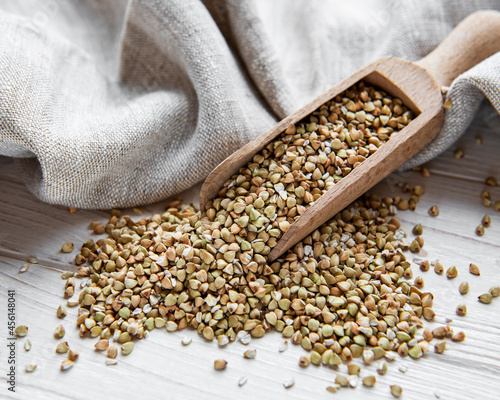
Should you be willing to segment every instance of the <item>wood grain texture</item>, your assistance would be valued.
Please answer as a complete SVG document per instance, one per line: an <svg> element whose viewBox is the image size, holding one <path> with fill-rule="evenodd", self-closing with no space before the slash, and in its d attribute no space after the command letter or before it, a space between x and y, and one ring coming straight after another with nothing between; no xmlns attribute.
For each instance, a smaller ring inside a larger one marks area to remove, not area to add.
<svg viewBox="0 0 500 400"><path fill-rule="evenodd" d="M147 339L136 343L133 353L129 357L119 356L117 366L104 366L104 355L93 350L94 340L79 338L75 323L77 309L68 309L69 315L61 322L55 315L56 306L65 303L61 295L65 284L60 278L60 269L70 269L73 255L59 253L60 245L71 240L77 246L91 236L87 223L93 220L105 221L105 212L80 211L70 215L65 208L40 203L30 195L18 179L11 159L0 158L0 292L1 350L6 346L6 297L8 288L17 292L17 323L29 325L28 337L34 345L29 353L22 349L23 340L19 340L17 349L18 373L17 394L10 395L4 382L0 386L0 398L49 400L70 399L80 400L113 398L217 399L322 399L337 398L359 400L369 398L392 400L388 385L398 384L403 387L405 400L433 399L436 391L445 399L497 399L500 376L500 298L489 305L478 303L477 296L500 282L500 213L482 206L479 196L485 187L484 180L489 174L500 178L500 129L480 131L484 138L484 145L475 144L476 129L469 131L456 146L429 164L431 176L426 178L415 172L392 174L372 190L384 196L401 195L398 183L422 184L427 190L415 212L407 211L397 214L410 238L412 226L423 223L425 244L422 255L431 260L439 259L446 267L456 264L460 275L453 280L414 268L414 276L422 275L426 289L435 295L434 308L437 314L436 322L429 326L438 326L451 317L454 331L464 330L468 338L462 343L449 343L445 355L438 356L431 351L419 360L401 359L389 364L389 373L383 377L378 376L375 388L347 389L333 396L324 389L334 382L336 371L322 367L299 368L298 357L306 353L299 347L290 345L289 351L279 354L278 349L283 340L279 334L270 334L245 346L237 342L219 350L216 344L206 342L191 330L175 333L154 330ZM58 366L64 357L53 353L57 342L52 336L54 328L62 322L68 332L64 340L82 353L74 368L63 374ZM483 237L477 237L473 231L486 212L492 216L492 225ZM35 256L41 261L23 274L17 272L28 256ZM224 357L229 363L225 372L214 372L213 360ZM242 353L249 347L257 348L257 359L243 360ZM464 297L458 293L458 286L464 279L470 283L470 293ZM455 316L455 307L462 303L466 303L469 310L467 317ZM6 352L0 350L0 377L5 380ZM354 361L362 366L362 375L376 374L376 365L364 366L361 360ZM143 208L144 215L163 210L165 202ZM23 372L24 365L35 359L39 367L33 374ZM481 277L471 276L467 268L471 261L481 268ZM432 218L426 212L433 204L439 205L440 217ZM282 385L284 378L295 377L295 386L286 391ZM453 150L458 147L465 151L465 159L453 159ZM191 346L183 347L180 342L184 335L194 338ZM500 187L489 188L494 200L500 200ZM248 376L248 383L241 388L236 384L241 376ZM404 374L397 369L403 365L409 368ZM194 189L188 196L196 198ZM347 372L343 365L338 371ZM410 261L415 257L408 253Z"/></svg>
<svg viewBox="0 0 500 400"><path fill-rule="evenodd" d="M493 11L481 11L473 14L463 20L445 39L437 48L424 58L417 63L429 71L436 80L440 86L449 86L457 76L468 70L483 60L500 51L500 13Z"/></svg>

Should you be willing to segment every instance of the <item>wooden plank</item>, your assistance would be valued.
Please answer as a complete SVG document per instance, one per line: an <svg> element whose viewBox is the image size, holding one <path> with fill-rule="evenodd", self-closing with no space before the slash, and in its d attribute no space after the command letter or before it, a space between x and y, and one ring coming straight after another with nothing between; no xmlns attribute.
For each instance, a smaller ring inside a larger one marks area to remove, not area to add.
<svg viewBox="0 0 500 400"><path fill-rule="evenodd" d="M40 203L29 194L17 176L15 167L10 159L0 157L0 304L6 304L8 288L16 291L18 324L27 324L33 347L29 353L22 349L23 340L19 340L17 349L18 369L18 393L12 397L3 386L0 397L47 399L130 398L131 393L145 397L161 396L170 399L235 399L273 399L280 398L299 399L331 396L324 389L335 380L336 371L322 367L299 368L297 361L304 350L290 344L289 351L279 354L278 348L283 339L276 333L252 342L248 347L236 342L220 350L216 344L206 342L190 329L180 332L153 331L146 340L138 342L131 356L119 356L117 366L104 366L104 356L93 350L94 340L80 339L75 324L77 309L68 309L69 314L62 322L55 317L55 308L64 302L61 295L64 283L60 278L60 270L71 268L72 255L58 253L62 243L72 240L77 246L92 236L87 226L91 220L106 220L107 212L79 210L76 214L69 214L65 208ZM482 181L489 175L500 177L500 161L496 153L500 143L498 132L483 131L485 145L475 145L475 131L470 131L456 144L465 150L465 159L453 159L453 148L428 165L432 175L427 179L416 173L393 174L374 190L381 195L392 196L402 194L396 183L407 181L412 185L421 184L427 189L416 211L399 212L398 216L412 239L411 228L417 223L423 223L425 245L420 257L441 261L445 267L457 266L460 275L453 280L414 268L414 276L421 275L425 281L425 289L435 294L434 307L438 317L431 327L440 326L449 317L454 331L464 330L468 338L462 343L449 343L446 353L440 356L431 351L420 360L400 359L390 364L387 376L377 376L377 387L342 391L342 398L359 400L373 394L382 399L391 399L389 384L400 384L404 389L404 399L433 398L436 391L445 399L475 398L479 392L484 399L497 396L500 371L500 298L489 305L478 303L477 296L500 282L500 213L482 206L479 195L485 187ZM64 357L53 353L57 342L52 336L54 328L61 323L67 328L65 340L82 354L72 370L61 373L58 366ZM487 211L492 216L492 225L483 237L475 236L474 229ZM41 261L22 275L18 271L29 255ZM230 362L224 372L213 371L213 360L223 358ZM241 353L249 347L257 348L257 359L244 360ZM468 317L456 317L455 308L460 303L468 304ZM23 372L24 364L37 359L38 369L30 375ZM467 273L470 261L475 263L482 269L480 278ZM465 296L459 295L458 286L464 279L470 283L470 292ZM426 212L434 203L440 207L440 217L432 218ZM144 215L162 210L165 202L144 208ZM287 391L281 384L289 376L295 377L295 386ZM374 374L376 365L367 366L362 365L363 376ZM180 339L186 335L194 338L191 345L183 347ZM239 389L237 383L240 376L248 376L248 383ZM7 363L2 351L1 375L4 380ZM495 199L500 199L500 187L489 189ZM6 308L1 307L0 319L6 322ZM4 327L0 347L5 349L6 337ZM403 365L409 367L405 375L397 369ZM338 371L345 372L347 367L341 366ZM409 261L417 257L408 253ZM196 189L189 195L196 198Z"/></svg>
<svg viewBox="0 0 500 400"><path fill-rule="evenodd" d="M289 399L309 398L314 395L325 396L325 387L334 381L335 371L322 367L303 370L297 365L298 357L304 353L300 347L290 345L289 351L279 354L278 349L282 340L279 334L271 334L246 346L239 343L229 345L224 349L218 349L216 343L207 343L192 330L173 333L153 331L147 339L137 343L133 352L129 357L118 356L119 364L115 366L104 366L104 355L93 351L93 340L79 338L74 322L76 318L76 308L69 309L69 315L62 322L55 317L55 308L62 303L63 282L58 273L39 265L31 266L28 272L19 275L18 268L23 262L2 258L0 272L0 300L5 305L7 288L16 290L18 324L27 324L30 330L28 336L34 345L28 354L22 348L23 339L18 341L18 398L57 399L86 399L93 396L128 398L130 391L139 391L144 396L154 396L160 393L169 398L233 399L235 393L241 398L280 398L286 394ZM497 390L497 380L500 373L500 344L498 340L500 302L484 305L477 302L476 297L493 278L499 280L498 268L483 268L483 278L466 276L471 282L471 293L466 296L470 314L464 319L454 316L454 307L460 299L456 287L461 277L451 283L429 271L424 277L430 289L442 286L441 290L432 290L436 296L435 309L441 322L448 317L454 320L451 324L456 331L463 330L468 336L464 343L450 343L445 354L439 357L431 351L421 360L398 360L390 365L388 374L383 377L377 376L378 382L375 389L360 388L343 392L353 399L360 399L374 392L381 398L391 398L387 386L396 383L404 387L406 399L418 399L422 394L431 399L434 391L442 392L444 398L466 398L474 395L479 387L484 398L493 398ZM79 350L81 355L74 368L64 373L59 372L59 364L65 358L53 352L58 341L52 338L54 328L61 323L66 327L66 338L72 348ZM215 358L223 358L229 361L228 369L220 374L213 370L212 363ZM20 370L35 358L38 365L37 371L31 375ZM243 360L242 353L248 348L257 348L256 360ZM280 383L289 376L294 376L296 383L293 389L286 391ZM185 348L181 344L181 338L186 335L192 337L193 343ZM248 385L238 389L237 380L242 376L248 376ZM376 374L373 366L363 366L363 375ZM397 369L404 364L409 370L404 374ZM341 365L340 372L346 372L346 367ZM455 385L458 378L461 386Z"/></svg>
<svg viewBox="0 0 500 400"><path fill-rule="evenodd" d="M64 269L74 269L73 261L74 255L60 253L61 245L67 242L72 242L79 247L87 237L96 237L89 228L90 221L99 221L104 222L109 219L109 212L94 210L79 210L73 214L69 213L66 207L50 205L37 201L28 191L17 175L17 169L13 160L5 157L0 157L0 188L0 203L2 207L0 211L0 254L7 257L26 261L28 257L35 256L43 265ZM140 208L145 216L164 211L167 200ZM197 203L200 184L181 194L186 203ZM135 218L140 218L139 214L130 208L122 210Z"/></svg>

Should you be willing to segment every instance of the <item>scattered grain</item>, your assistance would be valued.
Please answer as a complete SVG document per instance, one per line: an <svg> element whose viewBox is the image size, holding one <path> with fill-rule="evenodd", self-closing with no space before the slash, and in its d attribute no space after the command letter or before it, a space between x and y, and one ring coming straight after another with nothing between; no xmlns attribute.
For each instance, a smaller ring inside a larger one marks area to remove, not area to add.
<svg viewBox="0 0 500 400"><path fill-rule="evenodd" d="M400 386L396 385L391 385L390 388L392 395L397 398L401 397L403 390Z"/></svg>
<svg viewBox="0 0 500 400"><path fill-rule="evenodd" d="M62 339L63 338L65 334L65 330L63 326L61 325L58 325L54 331L54 338L58 339Z"/></svg>
<svg viewBox="0 0 500 400"><path fill-rule="evenodd" d="M487 185L493 187L498 186L498 182L496 178L494 176L490 176L486 178L485 183Z"/></svg>
<svg viewBox="0 0 500 400"><path fill-rule="evenodd" d="M74 366L74 362L70 360L63 360L60 366L61 371L66 371L73 367Z"/></svg>
<svg viewBox="0 0 500 400"><path fill-rule="evenodd" d="M355 364L349 364L348 367L348 374L350 375L354 375L359 376L361 371L361 367Z"/></svg>
<svg viewBox="0 0 500 400"><path fill-rule="evenodd" d="M457 306L456 311L457 315L462 316L466 316L467 312L467 306L464 304L462 304Z"/></svg>
<svg viewBox="0 0 500 400"><path fill-rule="evenodd" d="M56 314L59 319L62 319L66 317L67 313L67 312L66 308L60 305L59 305L56 311Z"/></svg>
<svg viewBox="0 0 500 400"><path fill-rule="evenodd" d="M459 332L455 334L454 334L451 339L455 342L461 342L465 340L465 336L466 337L464 332Z"/></svg>
<svg viewBox="0 0 500 400"><path fill-rule="evenodd" d="M449 279L453 279L457 277L458 275L458 271L456 267L455 266L451 266L446 272L447 278Z"/></svg>
<svg viewBox="0 0 500 400"><path fill-rule="evenodd" d="M283 385L285 389L287 389L291 388L294 384L295 382L293 377L289 377L283 381Z"/></svg>
<svg viewBox="0 0 500 400"><path fill-rule="evenodd" d="M20 273L24 273L28 271L30 266L29 264L24 264L20 267L19 272Z"/></svg>
<svg viewBox="0 0 500 400"><path fill-rule="evenodd" d="M254 359L256 357L257 351L256 349L252 349L250 350L246 350L243 355L245 359Z"/></svg>
<svg viewBox="0 0 500 400"><path fill-rule="evenodd" d="M248 380L246 376L242 376L238 381L238 386L240 386L240 387L245 385L246 384Z"/></svg>
<svg viewBox="0 0 500 400"><path fill-rule="evenodd" d="M491 293L484 293L478 297L479 301L485 304L490 304L492 300L492 296Z"/></svg>
<svg viewBox="0 0 500 400"><path fill-rule="evenodd" d="M451 109L452 105L453 107L453 102L451 97L447 97L443 104L443 108L447 110Z"/></svg>
<svg viewBox="0 0 500 400"><path fill-rule="evenodd" d="M28 331L28 327L24 325L19 325L21 326L17 326L14 330L14 334L18 337L23 337L27 335Z"/></svg>
<svg viewBox="0 0 500 400"><path fill-rule="evenodd" d="M36 364L27 364L25 367L25 372L30 373L34 372L36 370L37 366Z"/></svg>
<svg viewBox="0 0 500 400"><path fill-rule="evenodd" d="M79 352L76 350L69 349L68 354L68 359L71 361L76 361L79 357Z"/></svg>
<svg viewBox="0 0 500 400"><path fill-rule="evenodd" d="M459 289L460 294L463 295L467 294L469 290L469 283L465 281L460 284Z"/></svg>
<svg viewBox="0 0 500 400"><path fill-rule="evenodd" d="M469 267L469 272L474 275L479 276L480 276L480 271L477 265L471 263Z"/></svg>
<svg viewBox="0 0 500 400"><path fill-rule="evenodd" d="M430 216L435 217L439 216L439 210L437 205L435 205L431 207L428 212Z"/></svg>
<svg viewBox="0 0 500 400"><path fill-rule="evenodd" d="M63 244L60 251L63 253L70 253L74 250L74 246L73 244L74 243L68 242L64 244Z"/></svg>
<svg viewBox="0 0 500 400"><path fill-rule="evenodd" d="M376 382L376 377L374 376L368 376L364 378L363 377L362 383L363 381L363 385L367 387L371 387L375 386Z"/></svg>
<svg viewBox="0 0 500 400"><path fill-rule="evenodd" d="M55 352L59 354L65 354L69 351L69 347L68 342L60 342L56 347L56 348Z"/></svg>
<svg viewBox="0 0 500 400"><path fill-rule="evenodd" d="M223 370L225 369L228 363L228 362L222 359L218 359L214 361L214 366L215 370L219 370L217 371Z"/></svg>

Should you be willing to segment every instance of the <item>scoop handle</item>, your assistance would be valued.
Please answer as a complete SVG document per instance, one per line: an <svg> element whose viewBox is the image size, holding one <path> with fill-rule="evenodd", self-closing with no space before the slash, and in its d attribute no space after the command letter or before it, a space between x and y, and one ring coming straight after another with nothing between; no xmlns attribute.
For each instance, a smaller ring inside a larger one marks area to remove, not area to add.
<svg viewBox="0 0 500 400"><path fill-rule="evenodd" d="M492 55L500 51L500 13L495 11L480 11L470 15L458 24L452 32L442 41L440 45L425 57L416 63L428 70L440 86L449 86L456 77Z"/></svg>

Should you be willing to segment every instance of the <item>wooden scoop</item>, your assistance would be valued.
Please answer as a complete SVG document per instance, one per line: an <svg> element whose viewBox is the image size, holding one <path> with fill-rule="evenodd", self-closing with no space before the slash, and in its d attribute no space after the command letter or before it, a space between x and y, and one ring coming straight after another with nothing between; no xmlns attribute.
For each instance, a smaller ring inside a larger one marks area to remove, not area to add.
<svg viewBox="0 0 500 400"><path fill-rule="evenodd" d="M283 132L291 124L295 124L327 102L353 85L362 80L383 90L395 97L399 97L416 117L409 125L400 131L392 134L390 140L324 194L295 221L268 255L268 260L272 261L328 220L417 153L435 137L440 129L443 116L443 101L440 86L449 86L456 77L500 50L500 13L489 11L482 11L475 13L464 19L434 51L416 63L390 57L381 58L369 64L333 87L304 107L289 116L230 156L215 168L205 181L201 189L200 204L202 211L210 199L215 198L225 182L245 165L263 148Z"/></svg>

